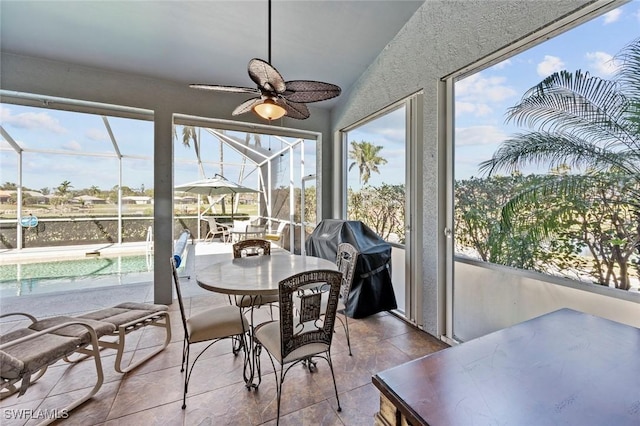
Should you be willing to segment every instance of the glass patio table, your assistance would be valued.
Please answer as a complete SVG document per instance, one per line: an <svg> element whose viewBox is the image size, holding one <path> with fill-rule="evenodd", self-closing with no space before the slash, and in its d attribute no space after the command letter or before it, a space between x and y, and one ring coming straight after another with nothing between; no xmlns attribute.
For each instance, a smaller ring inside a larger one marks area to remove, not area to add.
<svg viewBox="0 0 640 426"><path fill-rule="evenodd" d="M201 288L211 291L238 297L242 299L251 298L250 306L259 303L261 297L269 295L277 295L279 282L284 279L299 273L322 269L337 270L336 263L318 257L275 253L271 255L261 256L254 256L232 259L228 259L211 264L197 271L196 276L196 281ZM257 364L259 360L259 353L254 345L250 343L247 348L250 354L245 358L244 375L245 384L249 388L257 388L260 382L260 377L255 377ZM253 339L253 312L251 316L249 334L251 342ZM241 316L243 311L239 309Z"/></svg>

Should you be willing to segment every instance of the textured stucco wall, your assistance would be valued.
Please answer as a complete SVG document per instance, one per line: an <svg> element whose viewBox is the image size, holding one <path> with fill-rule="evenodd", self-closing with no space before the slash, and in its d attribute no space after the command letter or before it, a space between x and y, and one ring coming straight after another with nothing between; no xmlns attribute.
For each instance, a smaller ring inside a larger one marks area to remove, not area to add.
<svg viewBox="0 0 640 426"><path fill-rule="evenodd" d="M422 198L423 202L422 216L415 219L422 222L423 235L414 235L422 252L423 322L425 330L435 335L443 334L444 313L438 300L444 298L445 268L445 242L443 232L445 225L445 171L444 152L439 148L438 119L438 90L443 88L440 82L443 77L502 48L590 2L561 0L485 0L435 1L427 0L388 46L370 66L349 93L344 94L339 104L332 112L334 133L388 105L420 90L424 91L423 123L424 133L420 141L423 145L422 167L418 172L423 184ZM340 149L340 141L335 137L333 150L337 153ZM339 212L339 206L334 206L334 212ZM339 167L335 167L335 173L339 173Z"/></svg>

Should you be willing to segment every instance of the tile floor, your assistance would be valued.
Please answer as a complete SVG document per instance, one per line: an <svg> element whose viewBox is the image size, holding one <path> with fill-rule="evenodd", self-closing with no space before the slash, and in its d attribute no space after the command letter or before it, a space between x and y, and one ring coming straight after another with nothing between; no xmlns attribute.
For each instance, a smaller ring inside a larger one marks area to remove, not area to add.
<svg viewBox="0 0 640 426"><path fill-rule="evenodd" d="M186 410L181 410L183 374L180 370L183 333L178 304L174 302L170 307L172 326L172 343L161 353L137 369L124 375L113 370L115 350L103 350L102 355L105 381L98 393L82 406L72 411L67 419L59 422L65 425L136 425L275 425L276 409L275 377L267 353L262 354L262 382L257 391L246 390L242 377L242 356L233 357L230 341L222 341L209 348L197 363L190 383ZM447 347L444 343L416 329L389 313L384 312L367 318L349 320L353 356L349 356L344 331L338 322L332 349L332 356L342 411L338 412L329 369L324 360L318 360L318 370L312 374L302 366L294 366L286 376L283 387L281 425L371 425L379 406L378 392L371 382L372 374ZM93 386L96 373L90 360L72 366L61 361L55 365L21 397L12 396L0 402L0 424L6 426L38 424L34 419L28 421L15 418L18 410L51 410L62 406L73 397ZM227 297L200 290L193 280L182 279L182 284L188 316L212 306L228 304ZM98 304L112 305L122 300L150 300L150 284L136 288L98 289L74 297L91 297ZM160 330L149 327L127 336L128 357L144 354L164 340ZM42 303L31 303L29 312L34 313L33 306L40 306L46 314L75 313L73 298L50 295L41 299ZM16 311L23 307L3 300L2 313ZM0 326L3 333L19 324L5 321ZM258 318L268 319L270 310L262 308L258 310ZM191 354L197 354L203 346L194 345Z"/></svg>

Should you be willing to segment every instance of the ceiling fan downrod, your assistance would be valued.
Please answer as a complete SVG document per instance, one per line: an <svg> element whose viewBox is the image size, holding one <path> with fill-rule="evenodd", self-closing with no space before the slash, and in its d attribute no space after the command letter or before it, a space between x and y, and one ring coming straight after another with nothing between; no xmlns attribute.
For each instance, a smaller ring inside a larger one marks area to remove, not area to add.
<svg viewBox="0 0 640 426"><path fill-rule="evenodd" d="M268 63L271 64L271 0L268 0Z"/></svg>

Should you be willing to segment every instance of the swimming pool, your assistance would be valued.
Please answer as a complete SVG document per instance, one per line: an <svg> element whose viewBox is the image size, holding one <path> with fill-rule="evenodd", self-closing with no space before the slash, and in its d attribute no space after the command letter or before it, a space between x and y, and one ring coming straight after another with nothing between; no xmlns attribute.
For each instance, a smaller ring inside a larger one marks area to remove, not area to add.
<svg viewBox="0 0 640 426"><path fill-rule="evenodd" d="M0 265L0 297L16 296L63 291L86 288L147 282L153 281L153 254L143 255L101 256L67 260L40 262L29 262Z"/></svg>

